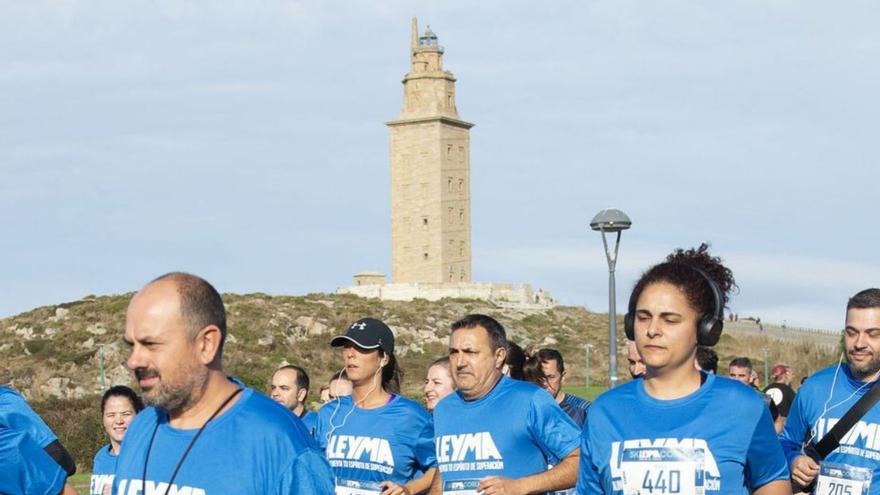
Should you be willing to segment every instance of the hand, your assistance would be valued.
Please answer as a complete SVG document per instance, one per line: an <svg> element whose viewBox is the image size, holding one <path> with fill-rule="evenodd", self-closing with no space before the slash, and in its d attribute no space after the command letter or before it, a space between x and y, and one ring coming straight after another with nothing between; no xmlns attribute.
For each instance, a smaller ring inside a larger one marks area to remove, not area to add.
<svg viewBox="0 0 880 495"><path fill-rule="evenodd" d="M413 495L410 491L405 485L401 485L391 481L385 481L379 484L385 489L381 493L381 495Z"/></svg>
<svg viewBox="0 0 880 495"><path fill-rule="evenodd" d="M819 472L819 465L811 458L805 455L800 455L793 460L791 467L792 479L800 485L803 486L808 486L815 479Z"/></svg>
<svg viewBox="0 0 880 495"><path fill-rule="evenodd" d="M483 478L477 488L477 491L485 495L526 495L526 493L521 490L517 481L509 478L497 476L491 476L489 477Z"/></svg>

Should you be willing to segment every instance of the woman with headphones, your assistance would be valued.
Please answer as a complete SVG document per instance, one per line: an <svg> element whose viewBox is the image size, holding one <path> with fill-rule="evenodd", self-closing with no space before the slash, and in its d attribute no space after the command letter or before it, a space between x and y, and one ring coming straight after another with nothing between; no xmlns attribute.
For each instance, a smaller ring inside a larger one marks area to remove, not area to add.
<svg viewBox="0 0 880 495"><path fill-rule="evenodd" d="M577 494L730 494L791 495L788 468L768 410L759 394L740 383L700 371L694 366L697 345L712 346L719 340L723 323L724 307L735 284L732 272L709 254L707 244L695 249L677 250L643 274L633 289L625 322L626 337L634 341L647 369L646 375L611 390L598 397L589 410L582 438Z"/></svg>
<svg viewBox="0 0 880 495"><path fill-rule="evenodd" d="M432 417L417 403L399 395L399 371L394 354L394 337L389 327L379 320L365 317L350 326L345 335L334 337L330 344L335 347L342 347L344 369L353 386L352 395L329 402L319 410L315 437L324 450L336 477L335 495L413 495L427 491L431 484L436 468Z"/></svg>

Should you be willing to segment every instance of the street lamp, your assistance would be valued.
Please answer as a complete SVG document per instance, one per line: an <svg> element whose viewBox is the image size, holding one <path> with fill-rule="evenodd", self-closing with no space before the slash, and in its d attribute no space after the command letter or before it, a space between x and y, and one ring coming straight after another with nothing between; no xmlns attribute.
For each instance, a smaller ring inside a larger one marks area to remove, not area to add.
<svg viewBox="0 0 880 495"><path fill-rule="evenodd" d="M610 208L601 210L589 223L592 230L601 232L609 269L609 374L610 388L614 388L618 380L617 374L616 319L616 299L615 278L614 274L622 231L631 227L631 220L623 211ZM606 233L617 233L613 253L610 249L606 237Z"/></svg>

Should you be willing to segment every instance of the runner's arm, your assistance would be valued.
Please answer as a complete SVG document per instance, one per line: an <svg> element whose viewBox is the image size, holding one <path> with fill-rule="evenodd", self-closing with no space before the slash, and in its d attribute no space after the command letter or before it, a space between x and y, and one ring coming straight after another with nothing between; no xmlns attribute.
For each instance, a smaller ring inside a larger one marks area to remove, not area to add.
<svg viewBox="0 0 880 495"><path fill-rule="evenodd" d="M414 495L425 493L432 487L435 476L437 472L437 468L430 468L421 477L414 479L405 485L408 490Z"/></svg>
<svg viewBox="0 0 880 495"><path fill-rule="evenodd" d="M427 494L431 495L442 495L442 474L438 469L434 474L429 493Z"/></svg>
<svg viewBox="0 0 880 495"><path fill-rule="evenodd" d="M557 465L550 469L534 475L518 479L511 479L502 477L492 476L483 479L480 484L478 490L488 493L509 493L536 494L572 488L577 480L580 450L575 449L561 460Z"/></svg>

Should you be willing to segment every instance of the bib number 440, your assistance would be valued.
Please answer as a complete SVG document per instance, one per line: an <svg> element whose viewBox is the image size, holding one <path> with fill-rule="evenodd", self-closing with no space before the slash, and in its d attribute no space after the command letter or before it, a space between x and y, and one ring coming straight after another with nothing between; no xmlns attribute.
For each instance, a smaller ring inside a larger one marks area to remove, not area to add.
<svg viewBox="0 0 880 495"><path fill-rule="evenodd" d="M670 470L661 469L657 470L646 470L642 482L641 487L646 494L677 494L681 493L681 472L678 470Z"/></svg>

